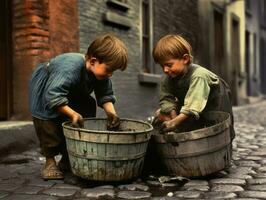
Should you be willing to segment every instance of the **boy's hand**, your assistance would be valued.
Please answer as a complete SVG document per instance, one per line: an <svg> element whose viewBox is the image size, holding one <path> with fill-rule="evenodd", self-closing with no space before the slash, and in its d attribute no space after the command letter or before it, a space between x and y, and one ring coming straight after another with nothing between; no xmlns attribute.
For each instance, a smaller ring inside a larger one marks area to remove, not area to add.
<svg viewBox="0 0 266 200"><path fill-rule="evenodd" d="M176 118L174 117L178 117L177 116L176 110L170 110L172 111L166 114L161 112L160 109L156 111L155 114L156 118L158 118L158 120L163 121L161 122L166 121Z"/></svg>
<svg viewBox="0 0 266 200"><path fill-rule="evenodd" d="M107 116L108 114L107 129L107 130L114 131L118 129L120 125L120 119L116 114L112 113L108 113Z"/></svg>
<svg viewBox="0 0 266 200"><path fill-rule="evenodd" d="M75 112L72 116L71 118L73 127L78 128L83 128L84 126L84 120L83 118L79 113Z"/></svg>
<svg viewBox="0 0 266 200"><path fill-rule="evenodd" d="M118 129L120 125L120 120L116 113L114 106L112 102L105 102L107 103L103 104L103 107L108 118L107 121L107 130L114 131L118 130Z"/></svg>
<svg viewBox="0 0 266 200"><path fill-rule="evenodd" d="M170 113L170 114L171 119L175 119L173 118L177 117L177 113L176 110L172 110Z"/></svg>
<svg viewBox="0 0 266 200"><path fill-rule="evenodd" d="M175 120L171 120L167 121L164 121L161 126L160 131L164 133L172 131L176 129L177 123L176 124Z"/></svg>
<svg viewBox="0 0 266 200"><path fill-rule="evenodd" d="M168 121L163 122L161 127L160 131L164 133L167 132L173 131L176 130L178 125L179 125L187 119L188 119L189 116L185 114L181 113L174 118Z"/></svg>
<svg viewBox="0 0 266 200"><path fill-rule="evenodd" d="M168 121L173 119L177 117L177 115L176 110L172 110L169 114L165 114L160 112L160 109L159 109L155 112L155 116L153 122L152 120L152 125L156 127L161 127L161 125L164 121Z"/></svg>
<svg viewBox="0 0 266 200"><path fill-rule="evenodd" d="M63 106L59 106L57 109L59 112L67 116L71 119L73 127L79 128L77 127L83 128L84 122L83 117L78 113L71 108L67 105L61 105Z"/></svg>

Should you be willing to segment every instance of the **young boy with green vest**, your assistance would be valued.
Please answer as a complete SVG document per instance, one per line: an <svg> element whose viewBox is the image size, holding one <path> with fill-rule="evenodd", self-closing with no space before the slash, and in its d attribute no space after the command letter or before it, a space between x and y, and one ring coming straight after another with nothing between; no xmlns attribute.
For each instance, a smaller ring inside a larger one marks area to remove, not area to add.
<svg viewBox="0 0 266 200"><path fill-rule="evenodd" d="M192 50L191 46L184 38L179 35L166 35L158 41L153 50L153 56L156 63L160 64L164 73L168 76L165 76L161 83L160 98L160 109L156 111L155 117L156 121L162 122L161 128L162 132L168 132L174 130L183 123L191 120L196 120L200 118L201 114L208 111L223 111L229 113L231 117L231 137L234 138L233 117L231 98L231 92L229 87L226 82L214 73L199 65L192 63Z"/></svg>

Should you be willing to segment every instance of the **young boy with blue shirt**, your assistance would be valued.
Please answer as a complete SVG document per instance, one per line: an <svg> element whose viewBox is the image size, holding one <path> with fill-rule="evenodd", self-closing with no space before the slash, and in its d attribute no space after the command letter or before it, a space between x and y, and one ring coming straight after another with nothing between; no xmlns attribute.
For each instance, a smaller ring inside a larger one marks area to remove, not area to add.
<svg viewBox="0 0 266 200"><path fill-rule="evenodd" d="M46 180L49 179L60 179L64 178L62 171L69 163L66 149L66 145L61 123L69 118L72 122L73 126L83 127L83 117L95 117L96 113L96 104L95 99L89 95L94 91L98 106L103 108L108 118L108 122L107 126L111 129L119 126L119 119L113 105L115 101L110 78L115 70L125 70L127 66L128 54L125 46L123 42L113 35L107 34L96 38L89 46L86 55L75 53L66 53L55 57L48 62L40 64L34 71L31 78L29 86L29 102L35 128L38 137L40 142L41 152L46 158L46 162L42 171L42 178ZM59 163L59 166L57 165L54 157L59 154L62 154L62 158Z"/></svg>

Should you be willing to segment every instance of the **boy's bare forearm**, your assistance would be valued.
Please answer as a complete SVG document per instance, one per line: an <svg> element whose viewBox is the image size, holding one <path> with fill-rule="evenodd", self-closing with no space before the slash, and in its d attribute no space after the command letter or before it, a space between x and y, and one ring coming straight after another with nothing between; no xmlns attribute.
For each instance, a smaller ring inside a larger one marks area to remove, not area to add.
<svg viewBox="0 0 266 200"><path fill-rule="evenodd" d="M73 117L74 114L75 116L76 112L74 110L67 105L62 105L64 106L59 106L57 109L60 113L67 116L72 119Z"/></svg>
<svg viewBox="0 0 266 200"><path fill-rule="evenodd" d="M64 106L60 106L56 109L62 114L68 116L71 120L74 127L81 127L81 129L84 125L84 121L82 116L67 105L62 105Z"/></svg>
<svg viewBox="0 0 266 200"><path fill-rule="evenodd" d="M173 119L176 125L178 125L185 121L189 116L185 114L181 113L174 118Z"/></svg>
<svg viewBox="0 0 266 200"><path fill-rule="evenodd" d="M181 113L174 118L170 120L166 121L163 122L161 130L163 131L161 132L167 132L175 130L177 127L178 126L188 118L188 116L182 113Z"/></svg>
<svg viewBox="0 0 266 200"><path fill-rule="evenodd" d="M116 116L116 112L114 106L112 102L107 102L103 104L103 108L107 115L109 112L111 114L115 114Z"/></svg>

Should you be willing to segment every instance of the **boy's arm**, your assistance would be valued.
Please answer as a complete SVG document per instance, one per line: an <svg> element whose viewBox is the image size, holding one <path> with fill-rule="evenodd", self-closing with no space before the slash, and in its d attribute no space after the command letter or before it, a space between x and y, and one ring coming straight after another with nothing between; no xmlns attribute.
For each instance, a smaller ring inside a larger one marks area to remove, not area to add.
<svg viewBox="0 0 266 200"><path fill-rule="evenodd" d="M103 103L104 104L107 102L112 102L114 104L116 100L114 95L112 87L112 83L110 79L108 77L107 79L99 81L97 81L97 83L95 85L94 91L98 106L103 107Z"/></svg>
<svg viewBox="0 0 266 200"><path fill-rule="evenodd" d="M110 130L117 130L120 124L120 120L116 113L115 109L113 104L115 103L115 99L112 88L112 83L110 79L104 79L106 80L98 81L94 90L97 101L98 106L102 107L104 110L108 118L107 129Z"/></svg>
<svg viewBox="0 0 266 200"><path fill-rule="evenodd" d="M68 116L71 120L74 127L80 127L82 128L84 124L84 122L82 116L67 105L63 105L61 106L60 106L56 109L62 114Z"/></svg>
<svg viewBox="0 0 266 200"><path fill-rule="evenodd" d="M161 112L167 114L171 112L171 111L176 109L176 105L175 98L174 96L171 88L172 88L170 81L168 77L166 77L162 80L160 88L160 104Z"/></svg>
<svg viewBox="0 0 266 200"><path fill-rule="evenodd" d="M189 116L193 116L195 119L199 119L199 116L200 114L204 109L207 103L209 97L210 91L211 90L207 79L202 77L196 77L192 79L191 79L189 88L184 100L184 104L181 109L180 112Z"/></svg>
<svg viewBox="0 0 266 200"><path fill-rule="evenodd" d="M53 69L50 74L49 72L49 77L46 84L46 89L45 98L46 104L45 106L50 109L57 109L59 106L66 105L70 102L69 101L68 96L72 86L79 84L80 80L80 74L77 67L72 67L72 65L64 65L64 67L60 67L60 69Z"/></svg>
<svg viewBox="0 0 266 200"><path fill-rule="evenodd" d="M114 106L112 102L107 102L102 105L105 112L108 118L107 129L110 130L114 130L118 128L120 124L120 120L116 113Z"/></svg>
<svg viewBox="0 0 266 200"><path fill-rule="evenodd" d="M179 125L186 120L189 116L185 114L181 113L174 118L168 121L163 122L161 129L162 129L162 132L167 132L175 130L177 127Z"/></svg>

